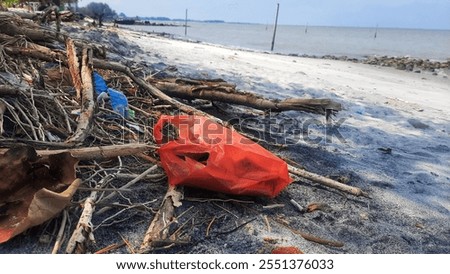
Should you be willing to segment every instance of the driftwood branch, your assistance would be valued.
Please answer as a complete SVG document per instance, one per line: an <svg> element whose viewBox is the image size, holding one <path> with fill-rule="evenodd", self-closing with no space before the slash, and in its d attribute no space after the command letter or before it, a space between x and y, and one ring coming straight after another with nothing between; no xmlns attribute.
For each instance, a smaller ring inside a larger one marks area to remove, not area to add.
<svg viewBox="0 0 450 274"><path fill-rule="evenodd" d="M183 197L183 193L180 189L175 186L170 185L167 192L158 211L155 215L145 235L143 242L141 246L141 252L145 253L151 250L158 243L163 242L168 238L169 234L170 223L173 222L175 211L175 207L179 207L181 205L180 201Z"/></svg>
<svg viewBox="0 0 450 274"><path fill-rule="evenodd" d="M73 84L76 92L77 100L81 100L82 82L80 72L80 67L79 60L77 55L76 48L74 44L72 39L68 38L67 40L66 38L66 50L68 67L69 69Z"/></svg>
<svg viewBox="0 0 450 274"><path fill-rule="evenodd" d="M73 149L51 150L37 150L37 154L41 156L45 156L67 152L68 152L75 158L79 160L105 159L121 156L133 155L141 153L146 151L150 149L155 149L158 147L151 146L144 144L127 144L125 145L121 145L101 146L97 147L77 148ZM0 156L2 152L8 150L6 149L0 150Z"/></svg>
<svg viewBox="0 0 450 274"><path fill-rule="evenodd" d="M31 40L35 42L42 42L44 41L49 42L53 42L57 37L57 33L53 31L46 30L33 23L27 23L19 17L7 12L0 12L0 28L2 33L12 36L21 35L25 36Z"/></svg>
<svg viewBox="0 0 450 274"><path fill-rule="evenodd" d="M58 33L60 31L61 23L61 19L59 11L59 7L55 5L48 7L44 12L44 13L41 18L41 23L46 23L49 21L50 21L52 13L56 14L55 15L56 21L56 29Z"/></svg>
<svg viewBox="0 0 450 274"><path fill-rule="evenodd" d="M265 111L274 111L276 112L293 110L321 114L326 114L326 111L340 111L342 108L340 104L329 99L310 99L292 98L278 101L264 98L251 93L237 91L234 87L225 82L209 81L185 81L174 80L170 81L158 81L153 83L155 87L170 96L189 100L198 99L223 102L246 106Z"/></svg>
<svg viewBox="0 0 450 274"><path fill-rule="evenodd" d="M83 51L82 61L81 76L83 84L82 93L82 107L79 119L77 128L75 132L66 142L69 143L81 143L87 138L91 131L95 108L94 91L92 75L93 75L92 58L92 50L88 48L84 48Z"/></svg>
<svg viewBox="0 0 450 274"><path fill-rule="evenodd" d="M75 253L79 254L81 253L85 253L86 249L87 243L95 241L93 233L93 227L91 222L93 214L95 210L95 203L98 195L98 191L92 191L89 197L85 201L83 205L83 210L78 223L67 245L66 249L66 253L70 254Z"/></svg>
<svg viewBox="0 0 450 274"><path fill-rule="evenodd" d="M41 46L38 48L30 48L20 47L8 46L4 48L5 52L10 55L16 55L30 57L49 62L62 62L64 65L67 62L65 57L64 54L54 51L51 50L45 47ZM35 45L37 44L32 44Z"/></svg>
<svg viewBox="0 0 450 274"><path fill-rule="evenodd" d="M290 173L320 184L325 185L325 186L339 190L356 196L363 196L368 197L368 194L364 192L359 188L346 185L339 182L326 177L297 168L290 165L288 165L288 168Z"/></svg>
<svg viewBox="0 0 450 274"><path fill-rule="evenodd" d="M62 244L64 232L66 224L68 218L68 214L66 210L64 210L62 214L63 215L61 223L60 228L57 235L56 241L52 250L52 254L57 254Z"/></svg>
<svg viewBox="0 0 450 274"><path fill-rule="evenodd" d="M3 135L4 130L3 127L3 123L4 119L3 117L4 113L6 110L6 105L1 99L0 101L0 136Z"/></svg>

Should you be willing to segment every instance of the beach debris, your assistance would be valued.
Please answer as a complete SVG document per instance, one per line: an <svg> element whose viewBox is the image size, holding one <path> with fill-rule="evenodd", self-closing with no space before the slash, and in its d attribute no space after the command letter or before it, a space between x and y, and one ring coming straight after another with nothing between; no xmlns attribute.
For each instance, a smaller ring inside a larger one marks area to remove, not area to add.
<svg viewBox="0 0 450 274"><path fill-rule="evenodd" d="M70 238L66 248L66 253L70 254L75 253L79 254L86 253L87 245L92 242L93 244L95 241L93 230L92 217L95 210L95 205L99 191L94 190L86 200L83 204L83 210L75 229L71 237ZM100 189L107 180L102 180L104 181L100 181L96 188Z"/></svg>
<svg viewBox="0 0 450 274"><path fill-rule="evenodd" d="M264 211L265 210L268 210L280 208L284 208L286 206L283 204L269 204L271 205L267 205L263 206Z"/></svg>
<svg viewBox="0 0 450 274"><path fill-rule="evenodd" d="M51 253L54 254L58 254L59 250L60 249L63 242L64 231L65 231L67 221L68 217L68 213L66 209L62 211L62 218L60 228L58 232L56 240L53 248Z"/></svg>
<svg viewBox="0 0 450 274"><path fill-rule="evenodd" d="M95 91L97 98L97 102L103 105L108 98L109 100L113 111L121 115L122 117L127 118L129 117L129 113L130 111L128 107L128 101L126 96L122 92L108 87L105 81L99 73L94 72L93 77L94 75L94 83Z"/></svg>
<svg viewBox="0 0 450 274"><path fill-rule="evenodd" d="M380 147L382 148L378 148L378 149L381 153L391 155L392 153L392 148L386 147L388 148Z"/></svg>
<svg viewBox="0 0 450 274"><path fill-rule="evenodd" d="M69 143L81 143L87 138L90 133L92 129L94 112L96 107L94 97L94 90L92 76L93 71L92 62L92 49L88 48L83 48L81 67L82 93L81 91L81 111L77 127L74 133L66 142Z"/></svg>
<svg viewBox="0 0 450 274"><path fill-rule="evenodd" d="M415 224L415 227L420 229L424 229L425 227L425 225L421 223L419 223L419 222Z"/></svg>
<svg viewBox="0 0 450 274"><path fill-rule="evenodd" d="M0 141L0 162L17 173L10 176L21 176L20 168L11 169L9 154L29 159L16 164L32 170L36 168L49 174L58 169L71 174L70 179L57 183L55 176L41 182L45 187L35 192L11 192L1 187L9 188L12 181L3 181L0 186L0 228L16 210L25 217L16 230L1 230L1 239L9 239L28 228L60 215L61 223L54 223L56 237L47 234L46 243L55 240L52 252L82 253L95 252L92 245L96 229L125 221L119 215L133 210L154 214L138 251L124 236L113 245L97 252L109 252L127 245L130 252L150 252L190 243L190 239L184 235L195 223L196 209L207 203L222 209L241 222L232 222L228 230L215 231L214 227L225 218L218 216L206 221L206 238L232 233L254 221L264 222L268 230L272 230L270 223L272 212L266 212L262 218L240 214L219 205L226 202L234 205L261 204L258 198L235 200L226 195L216 198L190 198L186 200L202 203L189 207L181 204L184 190L173 182L183 184L186 178L170 168L178 163L184 165L191 174L190 181L200 181L200 187L221 192L274 197L291 182L289 174L317 182L325 180L325 185L361 196L363 191L345 184L335 186L327 178L292 167L268 151L251 141L255 137L232 130L228 123L178 98L217 101L274 111L297 110L330 116L341 109L340 104L328 99L289 99L281 101L271 100L237 90L235 85L219 79L156 79L144 77L152 74L146 66L129 60L114 62L107 59L107 51L115 48L75 38L62 27L60 31L52 29L52 25L44 27L8 12L0 12L0 119L1 132ZM156 196L137 202L126 195L139 195L137 183L145 180L160 185L168 180L169 185L166 193L152 193ZM35 217L44 215L32 208L46 206L41 197L57 201L45 217L36 221ZM215 166L210 164L218 147L225 148L228 161ZM301 235L311 240L337 246L336 242L324 240L307 234ZM181 140L200 141L187 150L182 149ZM165 156L163 150L173 146L177 149L173 159ZM282 208L282 201L271 201L264 209ZM200 134L200 140L188 131L205 128L207 135ZM200 124L188 124L188 128L181 126L180 122L198 118ZM234 185L211 187L217 181L238 183ZM46 18L47 23L57 19L53 9ZM63 238L69 228L68 224L76 224L71 230L71 238ZM155 143L153 128L163 130ZM21 189L28 191L32 182L25 180ZM211 167L213 171L205 177L196 176ZM152 208L147 205L161 200L159 208ZM24 144L36 149L25 149L25 154L19 153ZM163 167L168 174L167 180L158 166ZM105 100L110 100L112 108L106 108ZM235 151L244 151L245 157L240 157ZM214 144L218 137L226 143ZM94 215L104 218L96 223Z"/></svg>
<svg viewBox="0 0 450 274"><path fill-rule="evenodd" d="M6 106L5 101L4 103L1 99L0 101L0 136L3 135L3 126L4 120L3 116L5 111L6 111Z"/></svg>
<svg viewBox="0 0 450 274"><path fill-rule="evenodd" d="M279 241L279 239L268 237L264 237L263 240L265 243L272 244L277 244Z"/></svg>
<svg viewBox="0 0 450 274"><path fill-rule="evenodd" d="M276 246L273 250L272 248L271 254L305 254L299 248L292 246L281 246L277 247Z"/></svg>
<svg viewBox="0 0 450 274"><path fill-rule="evenodd" d="M293 233L299 235L306 240L320 244L328 246L337 247L343 247L344 243L337 241L322 238L293 228L288 224L287 224L285 220L279 218L274 220L277 223L285 227L291 231Z"/></svg>
<svg viewBox="0 0 450 274"><path fill-rule="evenodd" d="M5 242L29 228L43 223L59 214L69 203L73 195L82 181L76 179L75 168L78 161L68 153L53 154L46 157L39 157L35 150L29 146L19 146L10 149L5 152L0 159L0 243Z"/></svg>
<svg viewBox="0 0 450 274"><path fill-rule="evenodd" d="M105 159L112 158L121 156L134 155L147 151L151 149L157 149L157 147L145 144L126 144L124 145L119 145L101 146L93 147L73 148L54 150L36 150L36 154L40 157L47 157L64 153L67 153L78 160L82 160ZM4 156L8 149L0 149L0 156Z"/></svg>
<svg viewBox="0 0 450 274"><path fill-rule="evenodd" d="M430 128L430 126L424 123L419 120L414 118L411 118L407 120L410 125L417 129L426 129Z"/></svg>
<svg viewBox="0 0 450 274"><path fill-rule="evenodd" d="M108 94L110 99L111 106L113 110L114 111L119 114L123 117L127 118L129 117L128 102L127 97L120 91L115 90L111 88L108 88L107 91Z"/></svg>
<svg viewBox="0 0 450 274"><path fill-rule="evenodd" d="M291 199L290 202L300 213L304 213L305 211L305 210L298 202L293 199Z"/></svg>
<svg viewBox="0 0 450 274"><path fill-rule="evenodd" d="M122 243L115 243L107 246L101 249L94 252L94 254L106 254L118 249L122 247L126 246L126 243L124 242L120 242Z"/></svg>
<svg viewBox="0 0 450 274"><path fill-rule="evenodd" d="M286 163L257 144L229 128L225 128L203 116L161 116L153 131L156 142L162 145L159 150L162 165L168 176L169 185L181 185L206 189L219 192L238 195L253 195L275 197L292 181L289 176ZM173 131L164 130L167 123L176 128L177 133L175 137L169 137L170 141L164 144L163 140L169 138L163 136L172 135Z"/></svg>
<svg viewBox="0 0 450 274"><path fill-rule="evenodd" d="M162 79L146 78L149 82L169 96L179 98L191 100L194 99L199 99L222 102L250 107L265 111L272 111L276 112L293 110L321 114L328 114L335 113L343 109L341 104L329 99L311 99L293 98L281 100L273 100L264 98L248 92L244 92L236 90L236 86L228 83L221 79L206 80L180 79Z"/></svg>
<svg viewBox="0 0 450 274"><path fill-rule="evenodd" d="M263 219L265 223L267 228L267 232L270 233L271 233L272 230L270 224L269 220L267 216L268 215L263 215Z"/></svg>
<svg viewBox="0 0 450 274"><path fill-rule="evenodd" d="M165 196L162 201L161 205L158 211L155 215L149 227L146 232L142 243L140 249L140 253L146 253L150 252L152 248L160 246L162 244L168 244L165 240L169 239L169 233L171 225L175 223L177 219L175 217L175 208L182 205L181 201L183 198L183 192L182 188L173 185L169 185L168 189Z"/></svg>
<svg viewBox="0 0 450 274"><path fill-rule="evenodd" d="M313 182L321 184L331 188L337 189L344 192L357 196L360 196L369 197L367 193L363 191L359 188L350 186L331 179L317 174L312 173L302 169L300 169L291 165L289 165L289 172L300 177L307 179Z"/></svg>
<svg viewBox="0 0 450 274"><path fill-rule="evenodd" d="M306 212L309 213L320 210L321 211L330 211L332 210L330 206L328 204L324 203L312 203L308 205L306 209Z"/></svg>

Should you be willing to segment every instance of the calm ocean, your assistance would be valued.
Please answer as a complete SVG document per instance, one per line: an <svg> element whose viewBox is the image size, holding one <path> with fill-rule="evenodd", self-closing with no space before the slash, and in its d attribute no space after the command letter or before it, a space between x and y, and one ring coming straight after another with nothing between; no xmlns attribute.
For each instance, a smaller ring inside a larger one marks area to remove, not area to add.
<svg viewBox="0 0 450 274"><path fill-rule="evenodd" d="M358 58L375 55L380 56L386 55L391 56L409 56L419 58L437 60L446 60L450 58L450 30L427 30L405 29L372 28L293 26L282 25L278 26L274 52L286 54L302 54L322 56L324 55L345 56ZM198 40L204 42L255 50L270 51L273 32L273 26L253 24L213 23L203 23L189 22L187 39ZM164 32L172 34L179 38L184 38L184 27L165 27L132 25L128 28L150 32ZM181 26L183 23L178 22Z"/></svg>

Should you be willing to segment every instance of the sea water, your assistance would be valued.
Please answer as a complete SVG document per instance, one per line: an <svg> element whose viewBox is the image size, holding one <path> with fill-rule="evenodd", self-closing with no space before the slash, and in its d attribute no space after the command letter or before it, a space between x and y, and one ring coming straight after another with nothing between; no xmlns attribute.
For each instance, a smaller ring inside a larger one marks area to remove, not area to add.
<svg viewBox="0 0 450 274"><path fill-rule="evenodd" d="M274 52L286 54L311 55L322 56L326 55L341 56L356 58L363 58L367 56L407 56L418 58L444 61L450 58L450 30L431 30L409 29L379 28L331 27L279 25L277 29ZM177 38L186 39L222 45L247 49L263 51L270 51L273 34L273 26L258 24L220 23L210 23L188 22L187 36L182 22L178 22L179 26L175 27L161 26L133 25L127 27L148 32L162 32L170 34Z"/></svg>

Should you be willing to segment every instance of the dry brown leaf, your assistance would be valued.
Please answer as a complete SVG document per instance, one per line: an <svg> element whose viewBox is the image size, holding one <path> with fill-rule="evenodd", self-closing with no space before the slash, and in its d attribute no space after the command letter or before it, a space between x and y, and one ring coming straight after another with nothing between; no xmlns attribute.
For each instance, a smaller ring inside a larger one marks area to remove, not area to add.
<svg viewBox="0 0 450 274"><path fill-rule="evenodd" d="M44 157L39 157L34 149L28 145L9 149L0 159L0 243L5 242L29 228L40 224L54 217L67 206L76 190L82 181L76 178L75 167L78 161L68 153L56 154Z"/></svg>
<svg viewBox="0 0 450 274"><path fill-rule="evenodd" d="M308 213L319 210L324 211L330 211L331 209L332 208L328 205L324 203L311 203L311 204L307 206L307 210L306 210Z"/></svg>

